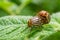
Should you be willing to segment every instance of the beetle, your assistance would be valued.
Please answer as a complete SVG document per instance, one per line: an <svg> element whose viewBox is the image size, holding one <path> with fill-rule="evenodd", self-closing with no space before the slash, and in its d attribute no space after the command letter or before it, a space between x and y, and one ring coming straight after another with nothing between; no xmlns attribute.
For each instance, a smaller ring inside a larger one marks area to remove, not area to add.
<svg viewBox="0 0 60 40"><path fill-rule="evenodd" d="M29 27L36 26L41 26L45 24L48 24L50 21L50 14L46 11L43 10L41 11L35 15L35 16L28 20L28 25Z"/></svg>

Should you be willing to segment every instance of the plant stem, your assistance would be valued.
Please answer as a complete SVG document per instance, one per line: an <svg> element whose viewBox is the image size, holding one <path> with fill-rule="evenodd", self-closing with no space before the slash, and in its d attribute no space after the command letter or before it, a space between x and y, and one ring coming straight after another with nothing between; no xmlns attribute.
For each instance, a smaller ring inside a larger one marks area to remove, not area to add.
<svg viewBox="0 0 60 40"><path fill-rule="evenodd" d="M24 7L30 3L31 1L32 0L26 0L25 2L21 2L23 3L17 7L19 8L16 9L16 14L20 14Z"/></svg>

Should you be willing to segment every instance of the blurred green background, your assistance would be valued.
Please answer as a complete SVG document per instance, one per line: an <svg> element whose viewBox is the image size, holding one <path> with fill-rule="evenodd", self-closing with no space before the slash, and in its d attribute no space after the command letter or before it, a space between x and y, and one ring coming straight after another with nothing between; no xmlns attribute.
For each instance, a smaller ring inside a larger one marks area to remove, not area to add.
<svg viewBox="0 0 60 40"><path fill-rule="evenodd" d="M60 0L0 0L0 18L1 16L14 15L26 15L27 16L32 15L32 16L39 12L41 10L45 10L49 12L50 12L50 14L57 12L59 12L60 10Z"/></svg>

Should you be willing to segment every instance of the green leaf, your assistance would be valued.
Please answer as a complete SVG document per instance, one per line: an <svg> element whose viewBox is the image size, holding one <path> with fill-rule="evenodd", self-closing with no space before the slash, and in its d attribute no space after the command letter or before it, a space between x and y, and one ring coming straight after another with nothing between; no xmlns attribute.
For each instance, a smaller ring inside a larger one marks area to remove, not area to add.
<svg viewBox="0 0 60 40"><path fill-rule="evenodd" d="M57 19L58 18L58 14L59 16L60 14L58 13L56 14L51 15L51 20L49 24L46 24L39 28L38 27L36 28L34 27L32 31L28 26L28 23L27 23L30 18L32 18L32 16L10 16L0 17L0 40L45 40L47 38L51 38L49 36L53 35L53 34L58 33L59 30L60 32L60 25L58 21L57 22L56 19L58 20L60 19ZM58 34L56 34L56 35L57 35ZM59 38L59 35L58 36ZM55 39L55 36L54 37ZM56 17L56 18L55 18L55 17Z"/></svg>

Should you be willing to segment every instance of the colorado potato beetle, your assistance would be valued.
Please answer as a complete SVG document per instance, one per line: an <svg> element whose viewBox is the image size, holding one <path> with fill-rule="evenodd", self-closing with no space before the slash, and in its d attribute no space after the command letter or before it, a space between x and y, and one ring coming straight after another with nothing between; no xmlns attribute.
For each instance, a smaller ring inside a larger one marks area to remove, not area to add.
<svg viewBox="0 0 60 40"><path fill-rule="evenodd" d="M28 20L28 25L29 27L36 26L40 26L44 24L48 24L50 21L50 16L48 12L43 10L38 13L37 14L37 15L32 18Z"/></svg>

